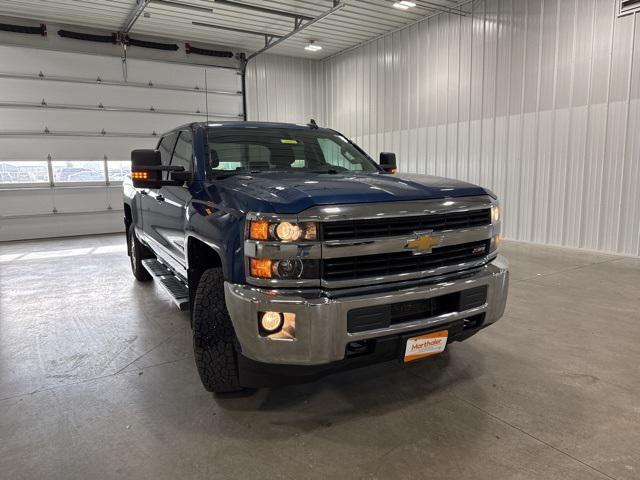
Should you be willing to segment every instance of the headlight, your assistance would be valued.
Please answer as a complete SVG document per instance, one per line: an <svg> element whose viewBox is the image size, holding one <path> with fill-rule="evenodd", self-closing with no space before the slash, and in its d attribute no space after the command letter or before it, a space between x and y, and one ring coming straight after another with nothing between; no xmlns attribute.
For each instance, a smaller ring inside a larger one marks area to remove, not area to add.
<svg viewBox="0 0 640 480"><path fill-rule="evenodd" d="M250 271L250 275L255 278L292 280L303 279L318 279L319 265L317 260L304 259L295 258L278 260L261 258L250 258L249 265Z"/></svg>
<svg viewBox="0 0 640 480"><path fill-rule="evenodd" d="M246 239L244 252L246 259L247 276L256 280L268 280L268 284L295 286L302 285L319 284L320 276L320 245L315 243L319 237L319 228L318 223L311 221L305 221L299 222L294 215L279 219L265 219L250 217L246 224Z"/></svg>
<svg viewBox="0 0 640 480"><path fill-rule="evenodd" d="M497 223L500 219L500 207L499 205L495 205L491 207L491 223L493 224Z"/></svg>
<svg viewBox="0 0 640 480"><path fill-rule="evenodd" d="M303 222L297 223L288 221L274 222L263 220L251 220L249 227L249 238L253 240L290 242L303 241L313 241L317 240L317 224L314 222Z"/></svg>

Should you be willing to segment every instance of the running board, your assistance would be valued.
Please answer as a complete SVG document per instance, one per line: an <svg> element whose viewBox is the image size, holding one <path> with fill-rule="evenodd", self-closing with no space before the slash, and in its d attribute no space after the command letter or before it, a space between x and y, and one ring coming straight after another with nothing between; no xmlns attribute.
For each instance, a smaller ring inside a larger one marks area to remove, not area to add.
<svg viewBox="0 0 640 480"><path fill-rule="evenodd" d="M154 279L160 284L180 310L189 310L189 294L187 286L180 280L175 275L172 271L156 259L145 259L141 261L145 268Z"/></svg>

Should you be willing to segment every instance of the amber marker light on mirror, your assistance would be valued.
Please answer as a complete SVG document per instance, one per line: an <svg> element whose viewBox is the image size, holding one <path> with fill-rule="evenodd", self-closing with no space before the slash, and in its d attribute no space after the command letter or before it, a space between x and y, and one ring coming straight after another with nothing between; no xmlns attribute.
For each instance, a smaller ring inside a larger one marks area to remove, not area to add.
<svg viewBox="0 0 640 480"><path fill-rule="evenodd" d="M133 180L148 180L148 172L146 171L132 171L131 175Z"/></svg>
<svg viewBox="0 0 640 480"><path fill-rule="evenodd" d="M255 240L268 240L269 236L269 223L266 221L251 221L249 231L249 238Z"/></svg>
<svg viewBox="0 0 640 480"><path fill-rule="evenodd" d="M270 259L250 258L250 276L258 278L272 278L272 267L273 261Z"/></svg>

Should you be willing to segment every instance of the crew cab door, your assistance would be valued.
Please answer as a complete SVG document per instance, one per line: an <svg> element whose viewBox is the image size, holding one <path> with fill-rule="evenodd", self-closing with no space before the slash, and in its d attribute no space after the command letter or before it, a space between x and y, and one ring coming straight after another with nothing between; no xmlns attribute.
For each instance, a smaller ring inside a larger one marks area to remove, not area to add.
<svg viewBox="0 0 640 480"><path fill-rule="evenodd" d="M154 229L157 239L167 256L163 259L169 263L175 270L186 275L186 271L182 272L186 268L185 247L185 220L186 210L191 198L191 194L186 184L178 186L164 186L158 190L155 196ZM174 166L183 166L186 172L193 172L193 138L192 133L189 129L180 131L172 153L169 165ZM168 180L172 179L171 172L165 172Z"/></svg>

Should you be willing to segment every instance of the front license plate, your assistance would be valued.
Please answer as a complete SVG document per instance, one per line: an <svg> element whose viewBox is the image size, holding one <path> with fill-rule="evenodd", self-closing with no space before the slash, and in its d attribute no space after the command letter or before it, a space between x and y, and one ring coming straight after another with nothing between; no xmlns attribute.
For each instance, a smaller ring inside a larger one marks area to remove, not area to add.
<svg viewBox="0 0 640 480"><path fill-rule="evenodd" d="M407 339L404 357L404 362L406 363L440 353L445 350L448 336L448 331L444 330Z"/></svg>

